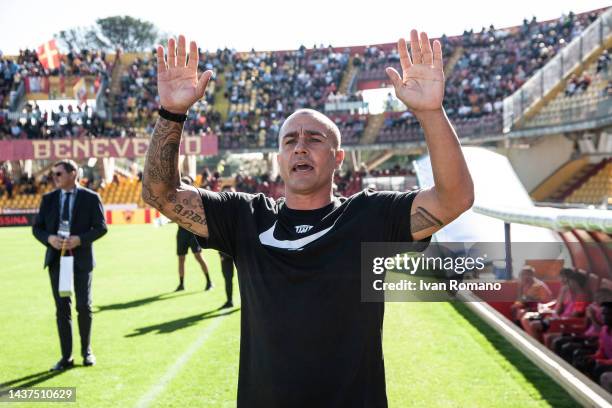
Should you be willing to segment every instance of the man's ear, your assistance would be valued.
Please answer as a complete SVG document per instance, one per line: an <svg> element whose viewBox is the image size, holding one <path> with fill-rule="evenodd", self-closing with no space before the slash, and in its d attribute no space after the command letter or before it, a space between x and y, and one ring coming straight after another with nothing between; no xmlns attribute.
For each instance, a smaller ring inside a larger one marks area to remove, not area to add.
<svg viewBox="0 0 612 408"><path fill-rule="evenodd" d="M342 149L338 149L335 154L336 169L338 170L341 168L345 155L345 151Z"/></svg>

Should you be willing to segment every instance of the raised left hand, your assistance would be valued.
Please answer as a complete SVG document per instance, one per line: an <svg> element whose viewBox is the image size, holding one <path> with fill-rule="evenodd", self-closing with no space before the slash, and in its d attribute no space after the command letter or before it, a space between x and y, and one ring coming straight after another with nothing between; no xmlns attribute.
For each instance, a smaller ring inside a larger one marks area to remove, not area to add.
<svg viewBox="0 0 612 408"><path fill-rule="evenodd" d="M386 68L386 72L394 86L396 97L402 101L413 113L417 114L424 111L433 111L442 109L442 103L444 95L444 85L445 81L443 69L441 44L437 39L433 43L433 50L426 33L422 32L419 37L417 30L412 30L410 42L412 57L408 53L405 39L400 39L397 44L402 70L401 76L393 67Z"/></svg>

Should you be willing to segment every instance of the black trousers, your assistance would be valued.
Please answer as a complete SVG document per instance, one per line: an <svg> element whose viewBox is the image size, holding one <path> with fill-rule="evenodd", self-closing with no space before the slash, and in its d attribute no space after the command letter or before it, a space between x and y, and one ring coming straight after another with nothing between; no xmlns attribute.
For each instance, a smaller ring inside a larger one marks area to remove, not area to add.
<svg viewBox="0 0 612 408"><path fill-rule="evenodd" d="M92 271L81 270L75 264L74 269L74 289L76 301L76 307L78 318L78 323L81 342L81 352L82 356L89 354L91 350L92 304L91 286L92 280ZM61 348L62 358L66 360L72 357L72 322L71 311L72 297L60 297L58 292L59 282L59 263L49 266L49 273L53 295L55 301L56 311L56 319Z"/></svg>
<svg viewBox="0 0 612 408"><path fill-rule="evenodd" d="M227 301L233 301L233 273L234 267L233 262L233 258L226 255L222 254L220 255L221 261L221 266L222 272L225 282L225 288Z"/></svg>

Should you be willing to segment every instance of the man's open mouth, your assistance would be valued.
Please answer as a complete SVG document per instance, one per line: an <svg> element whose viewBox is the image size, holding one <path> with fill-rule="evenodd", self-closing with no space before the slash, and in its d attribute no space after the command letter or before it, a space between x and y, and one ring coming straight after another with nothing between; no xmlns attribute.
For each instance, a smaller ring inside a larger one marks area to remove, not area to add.
<svg viewBox="0 0 612 408"><path fill-rule="evenodd" d="M301 173L302 172L306 172L310 171L314 169L310 164L304 163L297 163L292 167L292 171L295 172Z"/></svg>

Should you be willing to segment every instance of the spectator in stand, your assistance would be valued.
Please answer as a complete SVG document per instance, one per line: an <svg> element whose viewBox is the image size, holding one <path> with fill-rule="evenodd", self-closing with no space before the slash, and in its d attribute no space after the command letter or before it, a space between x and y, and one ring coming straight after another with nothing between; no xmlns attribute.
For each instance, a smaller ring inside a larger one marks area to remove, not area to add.
<svg viewBox="0 0 612 408"><path fill-rule="evenodd" d="M585 72L582 76L578 77L576 74L572 74L566 86L565 92L565 96L568 97L581 93L587 90L591 82L590 76Z"/></svg>
<svg viewBox="0 0 612 408"><path fill-rule="evenodd" d="M610 56L608 50L604 50L600 56L599 57L597 62L596 73L599 74L603 72L605 73L608 71L608 67L610 63Z"/></svg>
<svg viewBox="0 0 612 408"><path fill-rule="evenodd" d="M605 97L612 97L612 80L609 80L605 88L602 92L602 96Z"/></svg>
<svg viewBox="0 0 612 408"><path fill-rule="evenodd" d="M4 173L2 181L2 183L7 194L8 199L12 199L13 197L13 183L11 177L6 173Z"/></svg>

